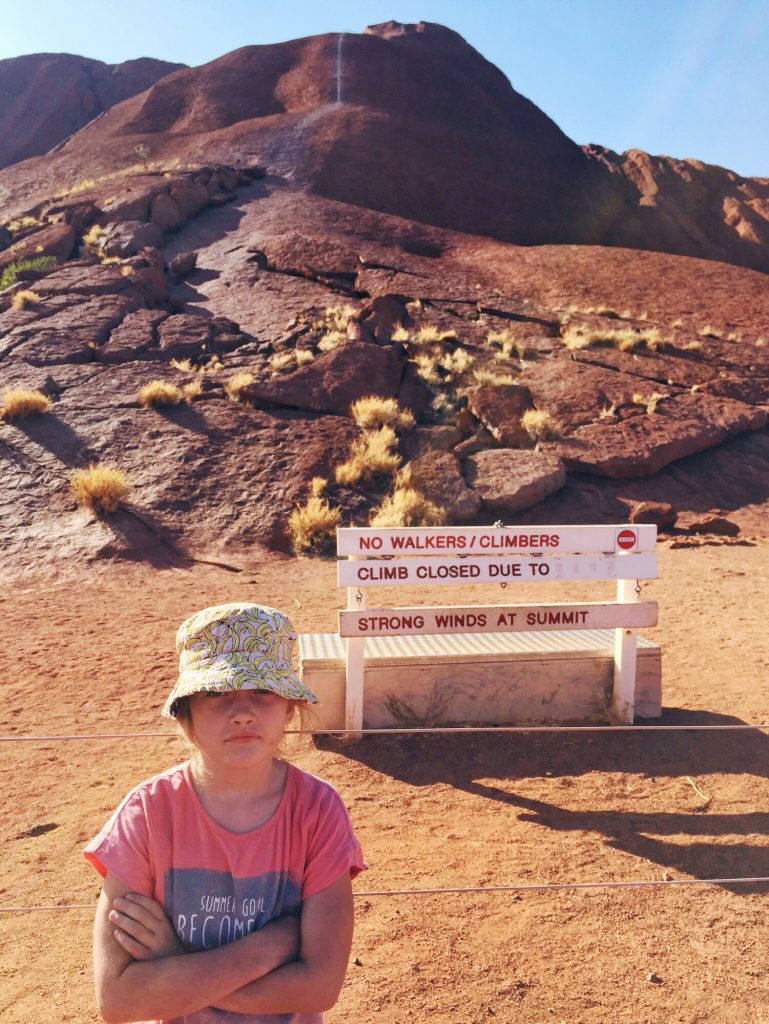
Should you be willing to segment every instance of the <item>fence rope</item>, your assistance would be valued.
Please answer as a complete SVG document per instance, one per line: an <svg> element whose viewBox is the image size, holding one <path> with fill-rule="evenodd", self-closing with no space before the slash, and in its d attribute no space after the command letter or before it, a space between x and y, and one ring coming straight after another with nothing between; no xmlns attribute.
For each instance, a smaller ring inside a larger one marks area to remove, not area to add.
<svg viewBox="0 0 769 1024"><path fill-rule="evenodd" d="M287 730L287 735L305 735L316 736L432 734L493 733L547 733L566 732L570 733L621 732L639 732L724 731L769 730L769 723L747 724L733 724L711 725L686 724L682 725L633 724L571 726L567 725L470 726L452 727L417 727L305 730ZM159 732L53 735L0 735L0 743L17 742L44 742L131 739L181 739L175 732Z"/></svg>
<svg viewBox="0 0 769 1024"><path fill-rule="evenodd" d="M769 883L769 876L728 878L635 880L547 883L520 883L509 885L470 887L454 887L425 889L381 890L353 892L355 898L418 896L422 895L479 894L507 892L519 892L637 888L680 886L712 886ZM43 905L0 907L0 914L85 910L95 911L96 903L89 904Z"/></svg>

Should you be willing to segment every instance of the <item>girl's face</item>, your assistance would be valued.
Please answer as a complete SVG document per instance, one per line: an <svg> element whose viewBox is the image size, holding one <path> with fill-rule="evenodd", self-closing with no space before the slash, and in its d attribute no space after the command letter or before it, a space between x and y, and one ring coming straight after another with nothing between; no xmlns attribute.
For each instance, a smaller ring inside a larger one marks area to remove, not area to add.
<svg viewBox="0 0 769 1024"><path fill-rule="evenodd" d="M293 712L292 702L274 693L255 690L232 690L221 692L203 692L192 695L189 701L191 736L207 768L252 769L261 764L270 764L281 741Z"/></svg>

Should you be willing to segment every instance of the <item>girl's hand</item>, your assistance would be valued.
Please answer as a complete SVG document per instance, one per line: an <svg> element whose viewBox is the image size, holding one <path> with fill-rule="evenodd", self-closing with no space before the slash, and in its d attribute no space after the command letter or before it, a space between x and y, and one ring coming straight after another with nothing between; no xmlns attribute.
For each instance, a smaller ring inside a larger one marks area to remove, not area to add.
<svg viewBox="0 0 769 1024"><path fill-rule="evenodd" d="M110 923L116 926L114 936L116 940L134 960L141 961L158 959L182 954L187 952L175 932L171 923L161 907L154 899L130 892L114 899L108 916Z"/></svg>

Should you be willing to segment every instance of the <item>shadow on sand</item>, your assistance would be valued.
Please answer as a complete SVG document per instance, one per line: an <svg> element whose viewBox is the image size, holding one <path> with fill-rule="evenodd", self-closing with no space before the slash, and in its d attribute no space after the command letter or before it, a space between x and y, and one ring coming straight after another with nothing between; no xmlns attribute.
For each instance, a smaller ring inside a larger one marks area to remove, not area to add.
<svg viewBox="0 0 769 1024"><path fill-rule="evenodd" d="M638 727L637 731L608 733L425 734L406 736L370 736L346 746L331 737L316 737L320 749L332 749L383 774L417 787L440 783L519 809L518 819L558 832L577 831L601 835L608 846L698 878L769 877L769 843L748 841L769 836L769 809L721 814L691 788L692 799L699 802L692 812L628 810L572 810L554 803L522 795L489 780L509 782L540 777L577 779L592 772L619 773L645 776L650 787L678 777L684 781L704 775L750 775L769 778L769 738L760 731L657 732ZM713 713L665 708L662 725L745 725L740 719ZM769 882L723 887L741 895L769 891ZM704 837L683 845L666 837ZM728 836L746 837L740 843L725 841Z"/></svg>

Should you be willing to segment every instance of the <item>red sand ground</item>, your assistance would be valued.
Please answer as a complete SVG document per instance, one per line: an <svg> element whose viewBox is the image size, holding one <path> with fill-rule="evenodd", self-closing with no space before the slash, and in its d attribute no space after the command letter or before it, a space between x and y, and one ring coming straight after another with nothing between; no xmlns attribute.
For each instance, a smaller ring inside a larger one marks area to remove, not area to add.
<svg viewBox="0 0 769 1024"><path fill-rule="evenodd" d="M372 869L355 883L359 891L575 881L769 875L769 740L761 732L370 738L348 748L326 741L302 754L298 763L335 783L347 802ZM755 1024L769 1020L766 913L768 885L358 898L358 921L347 984L328 1022L568 1022L723 1022ZM332 565L276 559L240 576L209 567L164 572L114 567L92 577L8 590L0 597L6 670L0 733L17 735L157 730L159 709L175 669L172 635L181 618L205 604L248 596L290 611L301 630L333 630L339 602ZM651 634L663 647L665 723L769 721L769 698L763 686L769 657L765 626L769 541L678 549L660 544L661 579L644 586L644 595L660 601L660 626ZM0 906L94 903L99 881L78 853L131 785L183 756L176 738L124 741L15 743L2 748L2 875ZM6 1024L96 1021L90 978L90 910L0 915L0 1018ZM441 591L444 602L482 600L480 587ZM398 604L427 593L398 593Z"/></svg>

